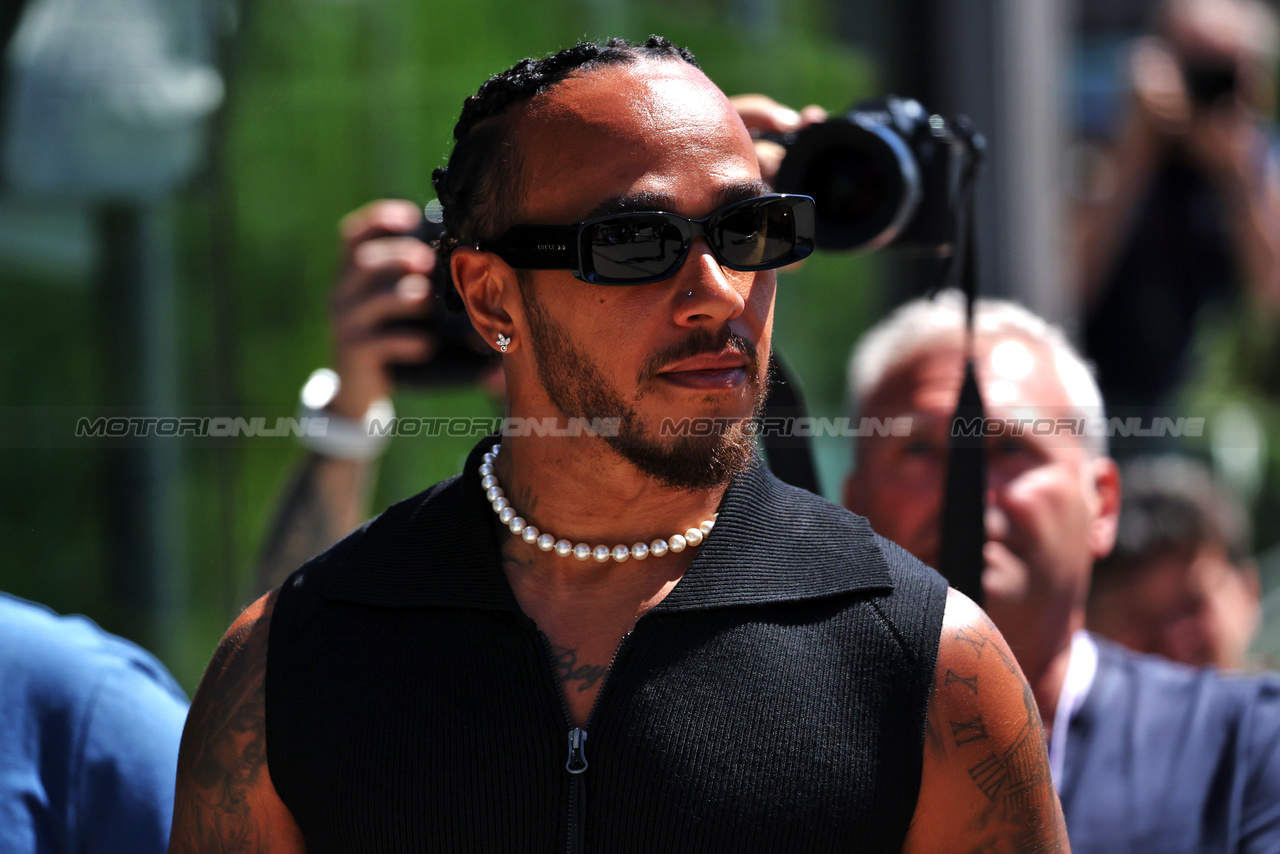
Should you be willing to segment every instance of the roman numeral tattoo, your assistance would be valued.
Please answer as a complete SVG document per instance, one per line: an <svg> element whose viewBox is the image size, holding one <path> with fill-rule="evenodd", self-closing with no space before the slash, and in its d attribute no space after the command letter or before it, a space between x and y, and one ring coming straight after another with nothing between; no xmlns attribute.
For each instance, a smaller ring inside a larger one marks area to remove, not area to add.
<svg viewBox="0 0 1280 854"><path fill-rule="evenodd" d="M952 670L948 669L944 678L944 688L956 683L961 684L968 688L974 695L978 695L978 674L971 677L961 677Z"/></svg>
<svg viewBox="0 0 1280 854"><path fill-rule="evenodd" d="M988 738L988 734L981 715L969 721L949 721L954 741L957 746L962 746L972 742Z"/></svg>
<svg viewBox="0 0 1280 854"><path fill-rule="evenodd" d="M996 755L992 754L985 759L968 769L970 776L991 802L995 801L1008 780L1009 773L1006 767Z"/></svg>
<svg viewBox="0 0 1280 854"><path fill-rule="evenodd" d="M987 643L987 639L979 634L976 638L968 634L963 628L956 633L955 638L960 641L969 644L974 650L978 658L981 659L983 651Z"/></svg>

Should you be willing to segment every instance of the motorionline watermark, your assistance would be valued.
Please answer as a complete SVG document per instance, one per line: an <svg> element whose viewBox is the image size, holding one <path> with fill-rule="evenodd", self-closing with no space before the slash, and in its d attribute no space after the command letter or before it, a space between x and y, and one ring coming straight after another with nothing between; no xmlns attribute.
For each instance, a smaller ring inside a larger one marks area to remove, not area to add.
<svg viewBox="0 0 1280 854"><path fill-rule="evenodd" d="M902 438L911 434L913 418L908 416L882 418L864 417L857 419L847 417L765 416L747 420L719 417L664 418L660 423L659 434L663 437L701 437L718 435L738 428L749 435L765 437L819 438L824 437L857 438L897 436Z"/></svg>
<svg viewBox="0 0 1280 854"><path fill-rule="evenodd" d="M1126 416L990 417L979 416L967 417L962 415L952 420L950 433L953 438L1056 437L1123 439L1136 438L1198 438L1204 435L1206 418L1199 416Z"/></svg>
<svg viewBox="0 0 1280 854"><path fill-rule="evenodd" d="M622 417L593 418L571 417L565 419L553 417L400 417L385 420L372 419L368 426L369 435L375 437L478 437L495 434L505 437L578 437L582 436L613 437L620 435Z"/></svg>
<svg viewBox="0 0 1280 854"><path fill-rule="evenodd" d="M75 439L123 440L146 439L241 439L326 437L342 435L328 417L100 415L76 419L74 430ZM1005 437L1043 437L1129 439L1203 437L1207 419L1201 416L1033 416L1003 417L962 415L951 421L950 435L958 439L985 439ZM505 437L619 437L622 418L473 416L372 418L360 428L370 438L411 437L479 438L493 433ZM748 419L717 417L664 417L658 425L661 437L707 437L737 429L758 437L824 438L910 437L914 424L912 416L864 417L767 416Z"/></svg>
<svg viewBox="0 0 1280 854"><path fill-rule="evenodd" d="M1038 437L1105 438L1109 439L1203 437L1207 419L1200 416L1026 416L1002 417L962 415L951 420L950 434L953 438L972 439L1033 436ZM840 438L910 437L915 423L912 416L855 418L795 416L791 417L763 417L750 420L727 418L664 418L660 425L660 435L667 437L712 436L735 428L760 437Z"/></svg>
<svg viewBox="0 0 1280 854"><path fill-rule="evenodd" d="M340 434L329 418L322 416L283 417L257 416L99 416L77 418L74 430L76 439L231 438L322 438ZM534 436L539 437L618 436L622 418L549 417L533 418L506 417L436 416L428 417L371 418L361 429L371 438L400 437L440 437L477 438L492 434L508 437Z"/></svg>
<svg viewBox="0 0 1280 854"><path fill-rule="evenodd" d="M112 439L135 438L236 438L318 437L327 435L329 419L325 417L271 418L264 416L247 417L239 416L100 416L78 418L75 427L75 437Z"/></svg>

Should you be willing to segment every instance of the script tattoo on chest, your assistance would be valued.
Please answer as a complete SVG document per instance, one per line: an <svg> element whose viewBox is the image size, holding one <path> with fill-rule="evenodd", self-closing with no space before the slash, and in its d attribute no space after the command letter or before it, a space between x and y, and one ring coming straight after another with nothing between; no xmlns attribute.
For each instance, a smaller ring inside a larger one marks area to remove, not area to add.
<svg viewBox="0 0 1280 854"><path fill-rule="evenodd" d="M552 645L552 650L557 674L567 691L572 683L579 693L590 690L603 678L607 670L606 666L595 664L578 664L578 649Z"/></svg>

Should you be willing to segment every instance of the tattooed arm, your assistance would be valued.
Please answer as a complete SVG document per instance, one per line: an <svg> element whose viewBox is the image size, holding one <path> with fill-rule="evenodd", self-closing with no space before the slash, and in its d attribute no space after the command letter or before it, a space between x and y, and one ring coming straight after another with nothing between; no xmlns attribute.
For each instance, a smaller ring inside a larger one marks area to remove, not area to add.
<svg viewBox="0 0 1280 854"><path fill-rule="evenodd" d="M1052 783L1041 721L1031 691L1002 636L982 610L959 592L949 591L933 692L928 717L920 795L903 854L951 852L958 854L1066 854L1069 850L1061 809Z"/></svg>
<svg viewBox="0 0 1280 854"><path fill-rule="evenodd" d="M374 462L340 459L310 452L296 474L283 500L277 509L256 569L256 589L259 594L280 586L291 573L312 557L321 553L367 519L368 494L373 480Z"/></svg>
<svg viewBox="0 0 1280 854"><path fill-rule="evenodd" d="M200 684L189 713L180 748L170 854L205 852L224 854L304 854L305 845L295 821L274 790L266 763L264 688L268 632L276 595L274 591L251 605L225 634Z"/></svg>

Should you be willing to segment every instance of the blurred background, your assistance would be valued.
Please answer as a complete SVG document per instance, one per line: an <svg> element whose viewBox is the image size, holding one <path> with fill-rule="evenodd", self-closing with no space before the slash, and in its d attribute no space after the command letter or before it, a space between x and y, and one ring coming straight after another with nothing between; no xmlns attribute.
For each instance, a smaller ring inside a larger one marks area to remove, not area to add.
<svg viewBox="0 0 1280 854"><path fill-rule="evenodd" d="M665 36L692 49L707 74L729 93L763 92L797 107L811 102L841 112L857 99L894 91L948 117L965 112L989 140L987 166L978 191L978 254L982 292L1014 297L1084 338L1087 307L1074 250L1072 211L1098 182L1097 148L1119 132L1132 38L1153 28L1154 4L1145 0L690 0L684 2L349 0L9 0L1 13L0 128L0 530L8 557L0 566L0 590L83 614L155 651L192 692L225 625L253 598L254 563L276 502L303 452L291 436L76 438L78 421L117 416L263 418L261 433L295 414L299 385L330 358L329 307L340 216L375 197L431 200L430 170L444 162L461 102L484 80L523 56L544 54L584 38ZM1185 369L1171 377L1162 412L1206 418L1204 436L1181 442L1242 496L1253 519L1264 593L1280 586L1280 360L1275 323L1240 288L1199 311L1186 336ZM817 415L844 415L844 364L855 337L894 304L930 286L934 263L882 254L822 253L779 284L776 339ZM399 500L456 471L473 439L400 438L383 460L374 506ZM455 388L401 393L396 399L399 415L494 415L494 402L481 392ZM835 500L849 461L849 440L833 437L816 447L824 491ZM1275 620L1258 644L1278 647Z"/></svg>

